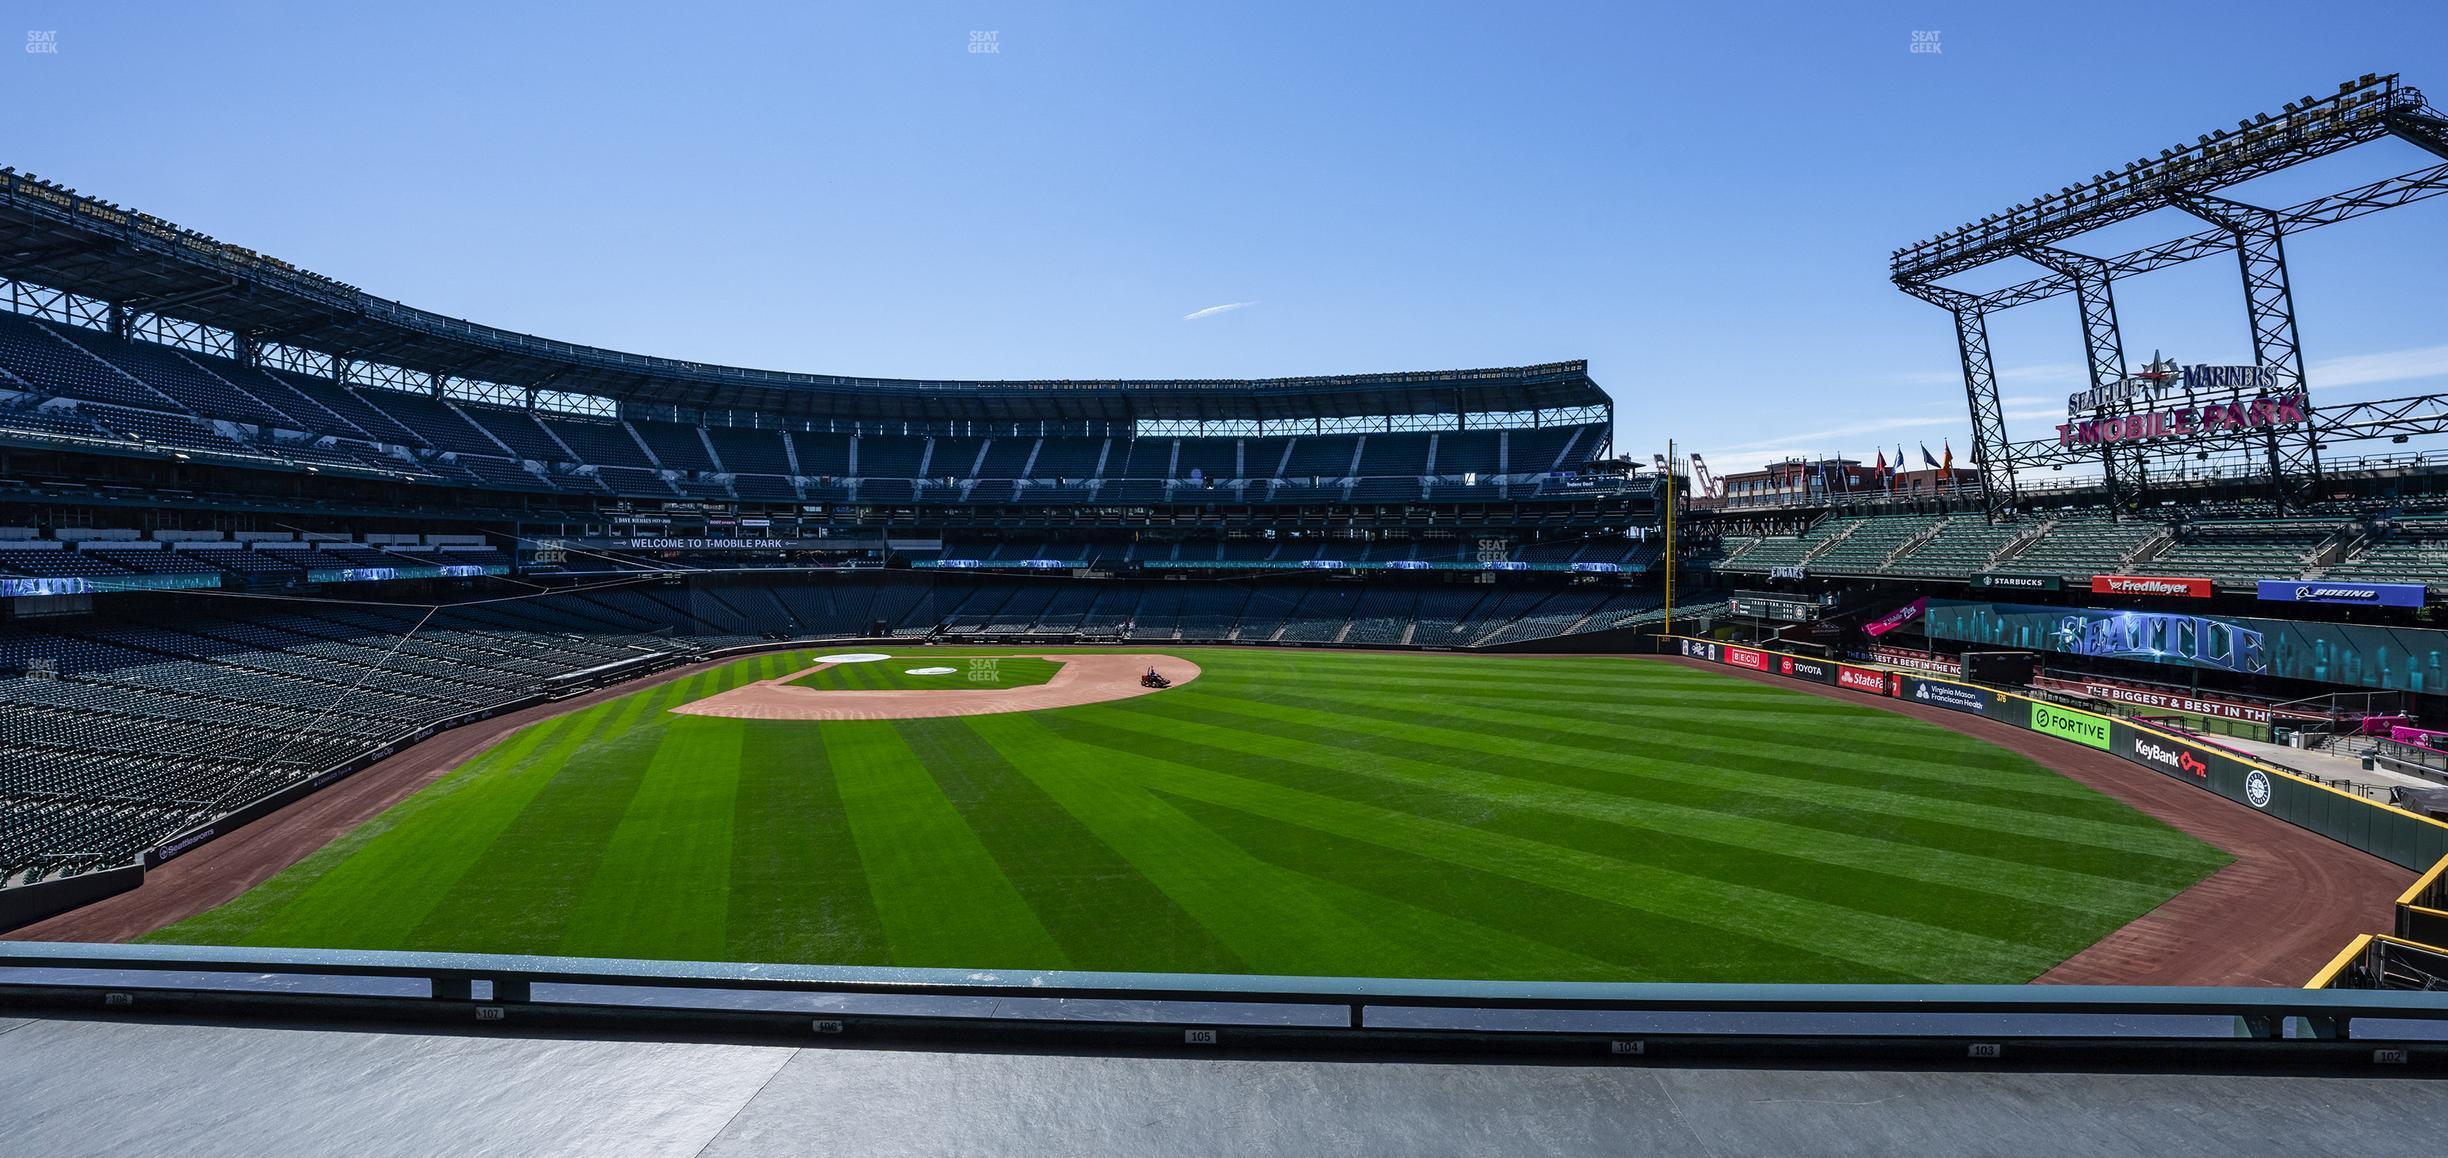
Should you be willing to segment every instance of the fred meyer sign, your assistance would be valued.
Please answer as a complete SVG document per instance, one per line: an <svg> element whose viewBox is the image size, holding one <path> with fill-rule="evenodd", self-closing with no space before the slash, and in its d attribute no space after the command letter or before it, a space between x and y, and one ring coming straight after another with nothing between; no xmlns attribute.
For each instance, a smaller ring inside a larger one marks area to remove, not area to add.
<svg viewBox="0 0 2448 1158"><path fill-rule="evenodd" d="M2029 728L2033 731L2055 736L2098 749L2107 751L2111 746L2111 728L2109 718L2063 709L2050 704L2035 701L2030 704Z"/></svg>
<svg viewBox="0 0 2448 1158"><path fill-rule="evenodd" d="M2212 580L2205 578L2182 578L2151 576L2125 576L2110 575L2092 577L2091 592L2097 594L2163 596L2194 598L2211 598L2215 592Z"/></svg>
<svg viewBox="0 0 2448 1158"><path fill-rule="evenodd" d="M2278 580L2260 580L2256 596L2262 601L2293 603L2321 603L2395 607L2422 607L2426 597L2426 587L2420 584L2361 583L2329 581Z"/></svg>

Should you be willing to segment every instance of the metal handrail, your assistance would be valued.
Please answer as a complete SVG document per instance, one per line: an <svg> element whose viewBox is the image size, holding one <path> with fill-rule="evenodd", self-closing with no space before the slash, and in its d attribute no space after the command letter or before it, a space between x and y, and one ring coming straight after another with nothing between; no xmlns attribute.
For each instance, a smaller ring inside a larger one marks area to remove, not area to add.
<svg viewBox="0 0 2448 1158"><path fill-rule="evenodd" d="M1386 1028L1368 1020L1367 1010L1432 1009L1854 1015L1902 1017L1927 1014L2050 1015L2189 1015L2245 1019L2247 1037L2276 1037L2280 1019L2305 1018L2340 1027L2355 1017L2448 1022L2448 993L2227 987L1874 984L1699 984L1632 982L1506 981L879 967L668 961L431 952L50 942L0 942L0 969L41 971L34 979L0 972L0 1004L31 989L55 988L77 970L164 973L158 987L108 979L109 987L209 992L222 988L179 973L421 979L433 988L425 1001L469 1001L473 982L490 982L496 1004L552 1005L532 997L536 985L870 996L1347 1007L1350 1029ZM1065 1021L1058 1007L1032 1005L996 1016L1014 1021ZM2176 1036L2102 1026L2091 1032L2144 1038ZM1151 1009L1141 1022L1166 1025L1182 1020ZM589 1007L607 1003L603 995L589 994ZM674 1010L640 1003L640 1012Z"/></svg>

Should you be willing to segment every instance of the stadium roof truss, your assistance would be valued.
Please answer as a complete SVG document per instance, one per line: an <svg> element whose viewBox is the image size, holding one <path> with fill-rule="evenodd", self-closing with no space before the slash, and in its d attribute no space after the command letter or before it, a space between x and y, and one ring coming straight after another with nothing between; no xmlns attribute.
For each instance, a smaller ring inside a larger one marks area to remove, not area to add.
<svg viewBox="0 0 2448 1158"><path fill-rule="evenodd" d="M932 423L978 420L1005 422L1263 422L1591 411L1612 415L1612 402L1578 360L1519 367L1247 380L1096 380L952 381L871 378L780 372L655 357L540 338L415 309L260 254L7 168L0 171L0 271L14 307L128 335L163 337L132 327L131 318L227 333L235 356L253 362L269 347L285 369L329 362L345 379L358 364L407 368L434 393L451 383L462 397L495 397L504 386L532 405L540 395L606 397L621 403L688 412L751 410L796 420ZM26 294L56 298L37 311Z"/></svg>
<svg viewBox="0 0 2448 1158"><path fill-rule="evenodd" d="M1890 278L1900 289L1952 313L1975 440L1971 458L1981 471L1991 519L2010 517L2017 500L2016 471L2098 460L2112 501L2121 509L2144 492L2152 464L2170 457L2250 448L2263 454L2281 508L2305 499L2318 487L2321 447L2334 441L2448 431L2448 398L2413 398L2316 410L2301 427L2228 431L2173 443L2069 444L2062 439L2015 442L2006 433L1985 322L1991 313L2072 293L2078 300L2090 387L2100 389L2129 381L2113 297L2115 280L2216 254L2233 253L2239 264L2256 365L2272 370L2281 394L2307 386L2283 248L2284 236L2448 193L2448 120L2397 76L2366 75L2325 99L2302 101L2147 159L1894 252ZM2383 137L2410 141L2445 162L2279 210L2219 197L2217 190ZM2099 257L2066 250L2061 243L2086 232L2164 208L2176 208L2208 225L2198 232L2117 256ZM2009 257L2023 257L2046 271L2044 276L1983 294L1946 286L1940 280Z"/></svg>

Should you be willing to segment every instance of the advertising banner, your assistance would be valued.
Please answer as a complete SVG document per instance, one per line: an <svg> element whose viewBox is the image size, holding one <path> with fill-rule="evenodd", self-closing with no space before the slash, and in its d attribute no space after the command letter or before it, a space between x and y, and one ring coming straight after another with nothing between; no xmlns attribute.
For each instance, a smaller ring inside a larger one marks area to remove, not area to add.
<svg viewBox="0 0 2448 1158"><path fill-rule="evenodd" d="M1754 649L1728 645L1722 649L1722 662L1730 665L1763 672L1771 670L1768 655L1764 652Z"/></svg>
<svg viewBox="0 0 2448 1158"><path fill-rule="evenodd" d="M1956 711L1991 717L1999 717L2012 703L2002 695L1970 686L1906 676L1902 678L1900 698Z"/></svg>
<svg viewBox="0 0 2448 1158"><path fill-rule="evenodd" d="M2059 576L1997 573L1972 575L1970 586L1979 589L1993 589L2027 591L2054 592L2061 590L2063 582Z"/></svg>
<svg viewBox="0 0 2448 1158"><path fill-rule="evenodd" d="M2333 581L2321 582L2301 580L2259 580L2257 586L2257 598L2262 601L2288 603L2315 603L2394 607L2422 607L2428 592L2423 584L2358 583Z"/></svg>
<svg viewBox="0 0 2448 1158"><path fill-rule="evenodd" d="M1887 614L1865 623L1863 627L1864 633L1873 638L1882 636L1920 617L1930 602L1926 597L1918 598Z"/></svg>
<svg viewBox="0 0 2448 1158"><path fill-rule="evenodd" d="M2092 577L2090 589L2093 594L2132 595L2191 598L2210 598L2215 594L2213 580L2202 578L2103 575Z"/></svg>
<svg viewBox="0 0 2448 1158"><path fill-rule="evenodd" d="M1681 640L1683 654L1687 657L1713 661L1718 659L1719 644L1690 638Z"/></svg>
<svg viewBox="0 0 2448 1158"><path fill-rule="evenodd" d="M1777 661L1777 673L1790 677L1823 684L1832 684L1836 682L1836 665L1827 661L1795 656L1778 656Z"/></svg>
<svg viewBox="0 0 2448 1158"><path fill-rule="evenodd" d="M2181 779L2208 780L2210 768L2203 752L2191 745L2139 729L2120 728L2116 740L2116 754L2135 763L2161 771Z"/></svg>
<svg viewBox="0 0 2448 1158"><path fill-rule="evenodd" d="M1886 673L1875 670L1839 664L1836 681L1838 686L1879 695L1886 695L1889 689Z"/></svg>
<svg viewBox="0 0 2448 1158"><path fill-rule="evenodd" d="M2029 728L2033 731L2054 736L2101 750L2111 749L2111 722L2109 718L2063 708L2037 701L2029 703Z"/></svg>
<svg viewBox="0 0 2448 1158"><path fill-rule="evenodd" d="M2071 692L2093 698L2150 709L2261 724L2271 724L2274 714L2267 706L2171 692L2161 692L2090 680L2043 677L2035 681L2036 686Z"/></svg>
<svg viewBox="0 0 2448 1158"><path fill-rule="evenodd" d="M2311 622L2165 611L2091 609L1933 599L1923 627L1933 638L2200 669L2275 676L2343 686L2436 694L2448 691L2448 632L2419 628Z"/></svg>
<svg viewBox="0 0 2448 1158"><path fill-rule="evenodd" d="M1928 654L1910 649L1884 645L1873 645L1868 648L1868 658L1885 665L1945 675L1960 674L1960 662L1949 656Z"/></svg>

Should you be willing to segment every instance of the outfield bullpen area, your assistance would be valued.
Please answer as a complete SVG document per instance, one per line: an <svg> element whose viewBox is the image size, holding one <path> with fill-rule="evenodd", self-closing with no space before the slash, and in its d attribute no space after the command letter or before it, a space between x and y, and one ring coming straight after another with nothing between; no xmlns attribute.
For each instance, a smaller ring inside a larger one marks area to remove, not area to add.
<svg viewBox="0 0 2448 1158"><path fill-rule="evenodd" d="M159 941L869 964L1388 976L1716 981L2030 981L2226 864L2221 852L2013 752L1885 711L1658 661L1179 648L1200 677L1159 694L1048 710L919 719L828 721L727 718L672 710L744 686L805 673L815 652L777 652L711 667L535 722L243 895L150 935ZM916 648L911 668L1019 653Z"/></svg>

